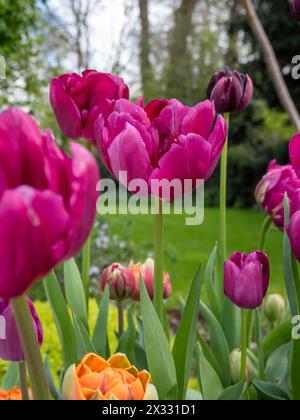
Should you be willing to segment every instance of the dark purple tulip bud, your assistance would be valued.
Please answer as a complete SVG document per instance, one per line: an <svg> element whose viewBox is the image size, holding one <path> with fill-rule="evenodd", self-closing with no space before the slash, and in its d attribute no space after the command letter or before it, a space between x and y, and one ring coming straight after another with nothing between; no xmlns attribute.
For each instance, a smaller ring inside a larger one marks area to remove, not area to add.
<svg viewBox="0 0 300 420"><path fill-rule="evenodd" d="M300 0L290 0L290 2L291 12L294 18L299 22L300 22Z"/></svg>
<svg viewBox="0 0 300 420"><path fill-rule="evenodd" d="M25 360L15 318L13 313L13 309L11 305L8 301L4 301L0 299L0 314L2 322L0 326L0 358L6 361L13 362L20 362ZM43 342L43 330L41 322L35 309L32 302L28 299L27 301L30 311L34 327L37 337L39 345L41 346Z"/></svg>
<svg viewBox="0 0 300 420"><path fill-rule="evenodd" d="M209 100L214 101L215 107L217 112L222 114L230 112L242 112L250 103L253 96L253 83L249 75L233 71L227 67L214 75L209 85L207 93Z"/></svg>
<svg viewBox="0 0 300 420"><path fill-rule="evenodd" d="M121 300L130 298L133 292L134 288L134 276L130 269L118 263L115 263L103 271L101 278L101 290L104 290L107 284L109 285L110 293L110 298L114 300Z"/></svg>
<svg viewBox="0 0 300 420"><path fill-rule="evenodd" d="M300 180L292 166L293 165L280 166L275 160L270 162L267 173L266 173L257 186L255 193L256 201L272 218L273 222L278 228L283 229L284 225L284 197L286 192L290 201L296 192L300 187Z"/></svg>
<svg viewBox="0 0 300 420"><path fill-rule="evenodd" d="M243 254L236 252L224 263L224 290L226 295L234 304L243 309L255 309L261 305L269 287L270 269L269 261L267 255L260 251L254 251L248 254Z"/></svg>

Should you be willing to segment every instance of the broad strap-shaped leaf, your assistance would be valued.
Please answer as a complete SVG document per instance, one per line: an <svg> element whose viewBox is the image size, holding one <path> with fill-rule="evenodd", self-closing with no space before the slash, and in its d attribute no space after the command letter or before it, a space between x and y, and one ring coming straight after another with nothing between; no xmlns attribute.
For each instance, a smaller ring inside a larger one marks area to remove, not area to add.
<svg viewBox="0 0 300 420"><path fill-rule="evenodd" d="M44 366L45 373L48 385L49 390L51 395L54 399L55 400L60 400L61 398L61 396L56 388L52 374L49 362L48 355L45 359Z"/></svg>
<svg viewBox="0 0 300 420"><path fill-rule="evenodd" d="M285 392L289 393L290 388L289 379L289 363L291 352L291 344L287 343L280 347L272 354L268 360L266 365L265 376L265 381L275 384L282 388Z"/></svg>
<svg viewBox="0 0 300 420"><path fill-rule="evenodd" d="M234 385L229 387L222 393L218 399L218 400L229 401L240 401L242 398L247 387L246 383L244 381L240 381L240 382Z"/></svg>
<svg viewBox="0 0 300 420"><path fill-rule="evenodd" d="M141 307L144 332L145 346L149 370L152 376L153 382L157 389L160 400L169 399L176 399L177 395L177 381L175 364L166 335L147 292L144 282L141 279L140 283L141 297Z"/></svg>
<svg viewBox="0 0 300 420"><path fill-rule="evenodd" d="M78 360L81 360L86 354L91 353L96 353L96 350L89 335L89 334L81 320L81 319L74 314L73 316L75 331L77 342L77 354Z"/></svg>
<svg viewBox="0 0 300 420"><path fill-rule="evenodd" d="M221 372L221 378L223 385L225 388L229 386L231 382L230 356L229 346L224 333L221 326L215 316L205 304L201 302L200 305L200 313L205 319L209 326L211 338L211 345L212 351L219 366L219 370L217 370Z"/></svg>
<svg viewBox="0 0 300 420"><path fill-rule="evenodd" d="M193 282L178 330L176 336L173 348L173 355L177 373L178 391L178 399L183 400L186 394L187 387L192 364L198 328L198 319L200 295L201 284L202 266L200 266Z"/></svg>
<svg viewBox="0 0 300 420"><path fill-rule="evenodd" d="M224 297L224 292L219 286L219 279L217 283L217 274L216 265L218 254L218 245L216 245L213 250L210 256L206 265L205 272L205 279L206 289L209 301L211 307L213 312L219 321L221 317L222 301Z"/></svg>
<svg viewBox="0 0 300 420"><path fill-rule="evenodd" d="M5 375L1 383L1 388L6 391L8 391L18 385L19 381L19 370L18 363L13 362L11 363L10 363Z"/></svg>
<svg viewBox="0 0 300 420"><path fill-rule="evenodd" d="M82 323L85 327L88 332L89 330L88 320L87 303L84 288L81 278L80 272L74 259L70 259L70 260L64 263L64 279L65 289L67 300L72 310L76 317L80 319Z"/></svg>
<svg viewBox="0 0 300 420"><path fill-rule="evenodd" d="M300 340L294 340L293 338L292 343L292 349L290 357L290 382L292 398L294 400L300 400Z"/></svg>
<svg viewBox="0 0 300 420"><path fill-rule="evenodd" d="M262 400L270 400L285 401L290 399L288 394L282 390L279 386L266 382L255 380L253 383L259 395Z"/></svg>
<svg viewBox="0 0 300 420"><path fill-rule="evenodd" d="M228 343L229 348L230 352L239 347L241 340L241 310L236 306L226 297L225 297L222 310L221 323L220 323Z"/></svg>
<svg viewBox="0 0 300 420"><path fill-rule="evenodd" d="M77 361L76 338L73 322L70 316L69 310L60 285L54 272L51 272L43 283L48 302L49 302L56 327L61 344L62 349L64 366L65 370L70 366Z"/></svg>
<svg viewBox="0 0 300 420"><path fill-rule="evenodd" d="M117 351L118 352L126 354L131 364L135 365L136 360L135 359L135 353L137 334L135 327L134 321L133 312L132 308L130 308L127 313L128 325L127 329L122 335L120 338L118 346Z"/></svg>
<svg viewBox="0 0 300 420"><path fill-rule="evenodd" d="M92 341L98 355L104 357L105 359L109 358L108 349L108 322L109 308L110 294L109 287L107 284L99 304L99 309L97 319L94 330Z"/></svg>
<svg viewBox="0 0 300 420"><path fill-rule="evenodd" d="M198 360L197 361L197 369L198 379L202 395L203 395L203 399L207 401L216 400L223 394L224 388L220 380L218 375L213 368L209 363L205 357L201 348L199 348L196 352Z"/></svg>
<svg viewBox="0 0 300 420"><path fill-rule="evenodd" d="M263 348L265 359L268 359L274 351L275 351L280 347L285 344L290 342L291 338L292 330L292 325L290 320L288 320L273 330L263 341Z"/></svg>
<svg viewBox="0 0 300 420"><path fill-rule="evenodd" d="M293 257L290 241L287 233L285 230L284 235L284 243L283 247L284 257L284 273L286 288L287 293L290 305L292 316L295 316L299 314L299 302L298 302L296 281L294 272L295 266L293 262L294 256ZM285 226L289 223L290 218L290 214L289 201L286 195L285 197L285 202L284 206L285 210Z"/></svg>

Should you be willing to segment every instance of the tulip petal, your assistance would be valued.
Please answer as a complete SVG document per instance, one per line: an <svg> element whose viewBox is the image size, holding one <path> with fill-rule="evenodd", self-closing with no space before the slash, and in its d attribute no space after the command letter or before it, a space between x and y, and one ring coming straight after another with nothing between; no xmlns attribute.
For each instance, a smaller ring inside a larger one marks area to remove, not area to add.
<svg viewBox="0 0 300 420"><path fill-rule="evenodd" d="M86 400L86 399L82 390L76 373L76 369L75 365L72 365L67 371L64 378L63 385L63 394L64 400Z"/></svg>
<svg viewBox="0 0 300 420"><path fill-rule="evenodd" d="M121 353L118 353L114 355L109 359L108 360L109 365L113 368L124 369L130 368L131 366L131 364L128 359L126 355Z"/></svg>
<svg viewBox="0 0 300 420"><path fill-rule="evenodd" d="M148 384L146 388L146 389L143 400L154 401L158 401L159 399L159 397L156 389L154 385L152 384Z"/></svg>
<svg viewBox="0 0 300 420"><path fill-rule="evenodd" d="M289 149L290 159L293 167L299 178L300 176L300 133L296 134L291 140L289 145Z"/></svg>
<svg viewBox="0 0 300 420"><path fill-rule="evenodd" d="M188 111L183 119L182 124L182 133L185 134L194 133L206 139L209 137L213 124L215 116L215 110L213 102L207 100L202 102L201 102L192 108Z"/></svg>

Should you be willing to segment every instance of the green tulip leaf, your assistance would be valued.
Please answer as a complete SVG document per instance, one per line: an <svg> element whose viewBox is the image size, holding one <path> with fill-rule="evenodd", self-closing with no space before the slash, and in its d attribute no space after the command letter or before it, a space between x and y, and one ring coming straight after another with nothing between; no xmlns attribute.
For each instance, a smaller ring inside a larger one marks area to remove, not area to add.
<svg viewBox="0 0 300 420"><path fill-rule="evenodd" d="M299 376L300 368L300 341L299 339L297 340L292 340L292 349L290 357L290 382L292 398L294 400L300 400L300 374Z"/></svg>
<svg viewBox="0 0 300 420"><path fill-rule="evenodd" d="M5 375L3 378L1 385L1 388L6 391L9 391L16 386L18 386L19 380L19 368L18 363L13 362L11 363L10 363Z"/></svg>
<svg viewBox="0 0 300 420"><path fill-rule="evenodd" d="M93 344L96 350L97 354L107 359L111 355L109 354L108 331L108 322L109 308L110 294L109 287L107 284L99 304L99 309L97 318L92 339Z"/></svg>
<svg viewBox="0 0 300 420"><path fill-rule="evenodd" d="M285 401L290 399L288 394L284 391L278 386L274 384L266 382L255 380L253 384L262 400L274 400Z"/></svg>
<svg viewBox="0 0 300 420"><path fill-rule="evenodd" d="M287 393L289 393L289 363L291 351L291 344L289 343L280 347L274 352L272 354L268 360L266 365L265 376L266 381L277 385L281 388Z"/></svg>
<svg viewBox="0 0 300 420"><path fill-rule="evenodd" d="M210 364L206 359L201 348L199 348L196 353L197 353L198 363L198 367L197 371L199 383L202 395L204 400L217 400L224 391L224 388L220 380L218 375Z"/></svg>
<svg viewBox="0 0 300 420"><path fill-rule="evenodd" d="M237 401L241 400L244 394L245 390L247 386L245 382L244 381L240 381L240 382L226 389L225 390L218 399L218 400L229 401Z"/></svg>
<svg viewBox="0 0 300 420"><path fill-rule="evenodd" d="M65 370L70 366L77 361L76 342L76 337L73 323L60 285L54 272L51 272L43 282L45 291L51 310L61 344L63 355L64 366Z"/></svg>
<svg viewBox="0 0 300 420"><path fill-rule="evenodd" d="M177 375L178 389L178 399L183 400L186 394L192 363L198 328L198 319L200 295L201 283L202 267L200 266L192 284L187 302L186 303L182 317L176 336L173 348L173 356L175 363Z"/></svg>
<svg viewBox="0 0 300 420"><path fill-rule="evenodd" d="M290 343L292 330L292 325L290 320L283 323L272 331L263 341L263 350L265 358L266 359L268 359L271 355L274 352L280 347L286 343Z"/></svg>
<svg viewBox="0 0 300 420"><path fill-rule="evenodd" d="M208 299L213 312L218 320L221 318L221 293L217 287L216 276L217 276L215 264L216 264L218 253L218 246L216 245L211 254L206 265L205 274L206 292L207 290ZM223 294L223 289L222 292Z"/></svg>
<svg viewBox="0 0 300 420"><path fill-rule="evenodd" d="M153 382L157 389L160 400L169 399L176 399L177 395L177 380L175 364L166 335L151 301L143 281L140 281L141 299L141 306L144 334L145 346L149 370L152 376Z"/></svg>
<svg viewBox="0 0 300 420"><path fill-rule="evenodd" d="M74 314L73 316L74 322L75 331L77 342L77 347L78 355L77 353L78 360L80 360L88 353L95 353L96 355L96 350L89 335L89 334L81 320L81 319Z"/></svg>
<svg viewBox="0 0 300 420"><path fill-rule="evenodd" d="M126 354L131 363L131 364L135 365L136 362L135 357L135 353L136 343L137 333L135 327L134 321L133 312L132 308L130 308L127 313L128 325L127 329L120 338L118 346L117 351L118 352Z"/></svg>

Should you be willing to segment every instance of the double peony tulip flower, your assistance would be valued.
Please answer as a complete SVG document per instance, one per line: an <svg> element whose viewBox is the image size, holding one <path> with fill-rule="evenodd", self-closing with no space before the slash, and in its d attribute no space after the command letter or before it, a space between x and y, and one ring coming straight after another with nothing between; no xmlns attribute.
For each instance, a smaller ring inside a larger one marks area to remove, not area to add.
<svg viewBox="0 0 300 420"><path fill-rule="evenodd" d="M153 186L152 181L169 180L180 180L184 188L184 180L193 180L192 188L196 187L196 180L207 180L215 169L218 162L226 140L227 132L226 122L222 116L216 116L214 105L209 101L202 102L191 108L185 106L177 100L155 100L144 108L138 104L133 104L126 100L122 99L116 102L111 115L107 118L101 115L95 123L95 140L104 163L110 172L119 180L121 172L127 172L127 189L130 182L137 179L145 180L149 187L149 193L161 195ZM161 198L168 200L175 198L169 195Z"/></svg>
<svg viewBox="0 0 300 420"><path fill-rule="evenodd" d="M130 363L125 355L119 353L106 360L94 354L87 354L78 366L72 365L68 370L65 376L63 386L63 394L65 400L158 400L157 390L151 382L151 375L146 371L139 371L133 366Z"/></svg>
<svg viewBox="0 0 300 420"><path fill-rule="evenodd" d="M21 401L22 399L22 394L20 389L16 387L14 387L14 388L8 391L0 389L0 401Z"/></svg>
<svg viewBox="0 0 300 420"><path fill-rule="evenodd" d="M122 265L118 263L114 263L109 267L104 270L101 276L101 290L103 291L108 284L110 292L110 298L114 300L120 300L127 299L131 297L134 289L134 276L132 272L129 268Z"/></svg>
<svg viewBox="0 0 300 420"><path fill-rule="evenodd" d="M92 155L81 145L74 143L70 144L71 158L59 147L49 132L43 133L31 116L18 109L11 109L0 114L0 279L0 299L10 299L23 294L33 282L43 277L60 262L77 254L86 240L93 225L96 209L97 194L96 185L99 179L98 165Z"/></svg>
<svg viewBox="0 0 300 420"><path fill-rule="evenodd" d="M63 74L59 78L55 78L51 81L50 94L50 100L58 122L64 135L71 138L79 138L83 137L87 140L92 141L94 137L94 123L99 115L106 117L111 113L114 102L121 98L129 99L129 89L122 79L116 76L99 72L92 70L86 70L82 75L74 74Z"/></svg>
<svg viewBox="0 0 300 420"><path fill-rule="evenodd" d="M144 282L149 296L151 300L153 300L154 294L154 261L152 258L148 258L143 265L142 263L135 264L132 260L129 267L134 275L134 289L131 298L136 301L140 301L140 278L142 278ZM168 299L172 292L172 286L170 276L168 273L164 272L163 275L163 298Z"/></svg>
<svg viewBox="0 0 300 420"><path fill-rule="evenodd" d="M209 84L207 95L210 100L214 101L215 106L218 113L242 112L250 103L253 96L253 83L249 75L233 71L227 67L214 75Z"/></svg>
<svg viewBox="0 0 300 420"><path fill-rule="evenodd" d="M224 263L224 290L226 295L234 304L243 309L255 309L261 305L269 287L270 269L269 261L267 255L259 251L254 251L248 254L243 254L236 252Z"/></svg>
<svg viewBox="0 0 300 420"><path fill-rule="evenodd" d="M272 161L269 166L267 173L258 184L255 192L255 196L258 203L272 218L275 225L281 229L284 227L284 198L286 192L290 201L295 194L296 190L300 188L300 180L293 169L292 165L288 165L282 166L277 164L276 161Z"/></svg>
<svg viewBox="0 0 300 420"><path fill-rule="evenodd" d="M0 358L6 361L13 362L17 362L24 361L25 359L18 331L11 304L9 302L0 300L0 315L5 321L5 339L0 339ZM28 298L27 300L30 311L34 327L37 337L39 345L41 346L43 342L43 330L42 325L34 307L31 301Z"/></svg>

